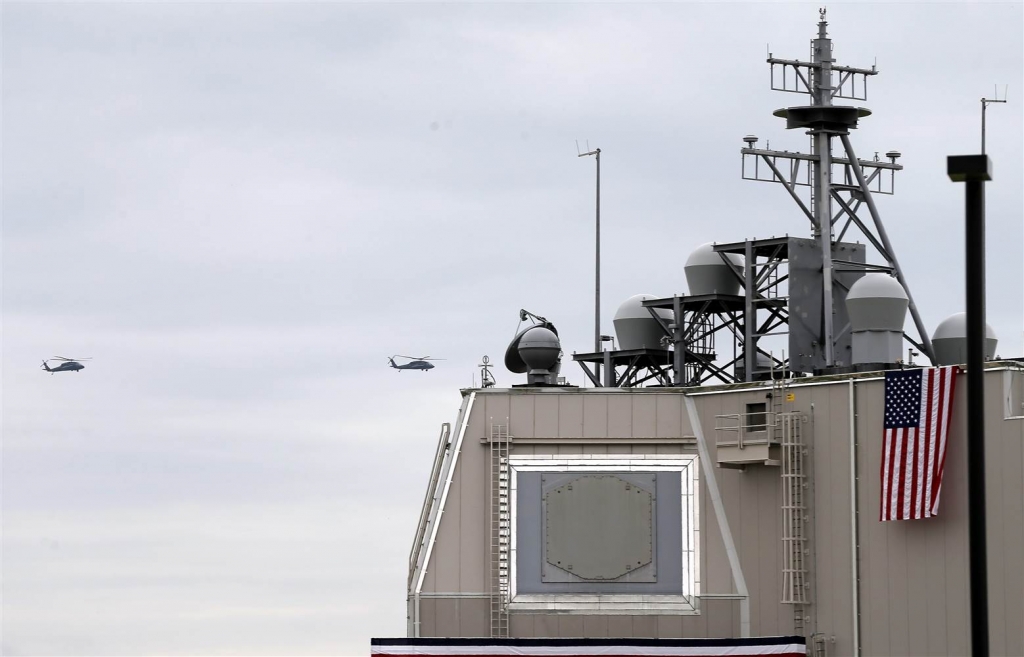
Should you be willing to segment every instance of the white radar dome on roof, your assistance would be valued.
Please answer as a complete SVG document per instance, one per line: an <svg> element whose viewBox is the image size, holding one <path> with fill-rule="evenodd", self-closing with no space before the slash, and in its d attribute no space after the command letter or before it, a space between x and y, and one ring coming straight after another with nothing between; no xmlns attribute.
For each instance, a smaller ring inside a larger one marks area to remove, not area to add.
<svg viewBox="0 0 1024 657"><path fill-rule="evenodd" d="M909 300L904 288L895 278L883 273L868 273L853 283L846 298L846 303L852 330L857 331L903 331Z"/></svg>
<svg viewBox="0 0 1024 657"><path fill-rule="evenodd" d="M966 313L961 312L952 315L940 323L933 333L932 342L938 365L950 365L966 363L967 357L967 318ZM986 337L984 341L984 355L986 360L991 360L994 356L998 341L997 337L990 325L986 324Z"/></svg>
<svg viewBox="0 0 1024 657"><path fill-rule="evenodd" d="M730 265L723 260L723 255L731 263L742 270L744 261L743 257L737 254L721 254L713 250L714 243L707 243L700 246L690 254L684 266L684 270L690 294L695 295L715 294L738 295L741 286L740 280Z"/></svg>
<svg viewBox="0 0 1024 657"><path fill-rule="evenodd" d="M652 295L638 294L627 299L621 304L615 314L613 322L618 342L618 348L622 350L643 349L664 349L661 340L665 333L661 325L651 314L650 310L642 305L643 301L656 298ZM666 324L672 322L672 311L658 308L653 310Z"/></svg>

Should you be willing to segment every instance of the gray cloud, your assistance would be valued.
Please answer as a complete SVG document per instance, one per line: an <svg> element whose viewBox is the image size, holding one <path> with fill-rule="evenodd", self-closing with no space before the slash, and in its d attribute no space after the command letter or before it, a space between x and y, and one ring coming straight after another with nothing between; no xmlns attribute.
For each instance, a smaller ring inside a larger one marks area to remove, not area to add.
<svg viewBox="0 0 1024 657"><path fill-rule="evenodd" d="M633 294L684 292L682 261L697 243L809 231L782 190L739 180L739 138L753 132L776 148L803 149L806 136L787 132L770 111L803 99L769 92L765 41L777 56L804 57L817 15L812 5L724 4L648 5L6 4L3 10L3 537L5 654L366 654L368 637L404 634L404 567L439 425L456 417L459 387L469 386L482 353L498 362L522 306L557 322L567 351L591 349L593 162L576 158L574 139L602 147L603 320L607 329L618 302ZM880 66L855 143L861 158L896 147L905 154L895 196L879 199L880 209L929 327L962 307L962 189L944 177L945 155L977 150L979 99L995 83L1010 83L1011 105L990 110L990 143L997 178L988 188L989 321L1001 336L1000 353L1022 353L1022 120L1012 95L1022 87L1022 12L1020 4L889 4L830 8L830 31L841 63ZM446 357L430 374L389 370L383 357L396 352ZM35 368L54 354L96 357L81 374L45 376ZM575 384L583 381L570 362L564 369ZM499 368L499 385L514 378Z"/></svg>

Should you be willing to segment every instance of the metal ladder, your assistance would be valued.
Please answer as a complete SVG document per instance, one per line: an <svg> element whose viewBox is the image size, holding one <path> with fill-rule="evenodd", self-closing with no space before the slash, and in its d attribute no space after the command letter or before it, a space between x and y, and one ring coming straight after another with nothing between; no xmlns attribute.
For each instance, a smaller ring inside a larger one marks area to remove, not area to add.
<svg viewBox="0 0 1024 657"><path fill-rule="evenodd" d="M769 420L769 427L772 433L771 438L772 442L782 444L782 433L781 418L785 411L785 399L787 392L786 380L783 371L783 376L777 376L778 370L774 370L774 360L773 362L772 377L773 377Z"/></svg>
<svg viewBox="0 0 1024 657"><path fill-rule="evenodd" d="M491 571L490 609L490 632L492 638L503 638L509 636L510 560L511 521L510 516L510 476L508 460L511 440L507 426L491 423L489 437L490 457Z"/></svg>
<svg viewBox="0 0 1024 657"><path fill-rule="evenodd" d="M801 415L791 412L778 415L781 432L780 440L782 451L783 525L782 541L783 545L783 596L782 603L795 605L795 629L800 634L804 629L803 606L809 604L808 593L808 569L809 547L807 496L809 484L805 469L805 451L801 434Z"/></svg>

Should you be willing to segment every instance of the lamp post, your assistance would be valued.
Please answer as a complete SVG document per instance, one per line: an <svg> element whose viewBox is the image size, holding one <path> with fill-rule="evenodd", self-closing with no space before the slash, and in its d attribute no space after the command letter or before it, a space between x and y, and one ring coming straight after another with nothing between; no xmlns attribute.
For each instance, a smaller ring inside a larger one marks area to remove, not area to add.
<svg viewBox="0 0 1024 657"><path fill-rule="evenodd" d="M971 645L973 657L989 657L989 647L985 483L984 371L985 309L985 236L984 183L991 180L991 163L986 154L976 155L948 156L947 171L952 182L964 182L966 186L965 198L967 363L967 430L968 516Z"/></svg>

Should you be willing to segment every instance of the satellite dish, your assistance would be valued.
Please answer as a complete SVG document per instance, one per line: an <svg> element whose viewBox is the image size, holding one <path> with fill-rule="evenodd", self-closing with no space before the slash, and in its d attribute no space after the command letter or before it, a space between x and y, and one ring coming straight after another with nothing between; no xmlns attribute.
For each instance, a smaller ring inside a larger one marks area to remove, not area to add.
<svg viewBox="0 0 1024 657"><path fill-rule="evenodd" d="M514 373L527 373L530 368L520 354L519 348L522 339L525 334L535 328L542 327L548 329L557 336L557 330L553 324L547 323L532 325L518 332L507 348L504 358L505 368Z"/></svg>

